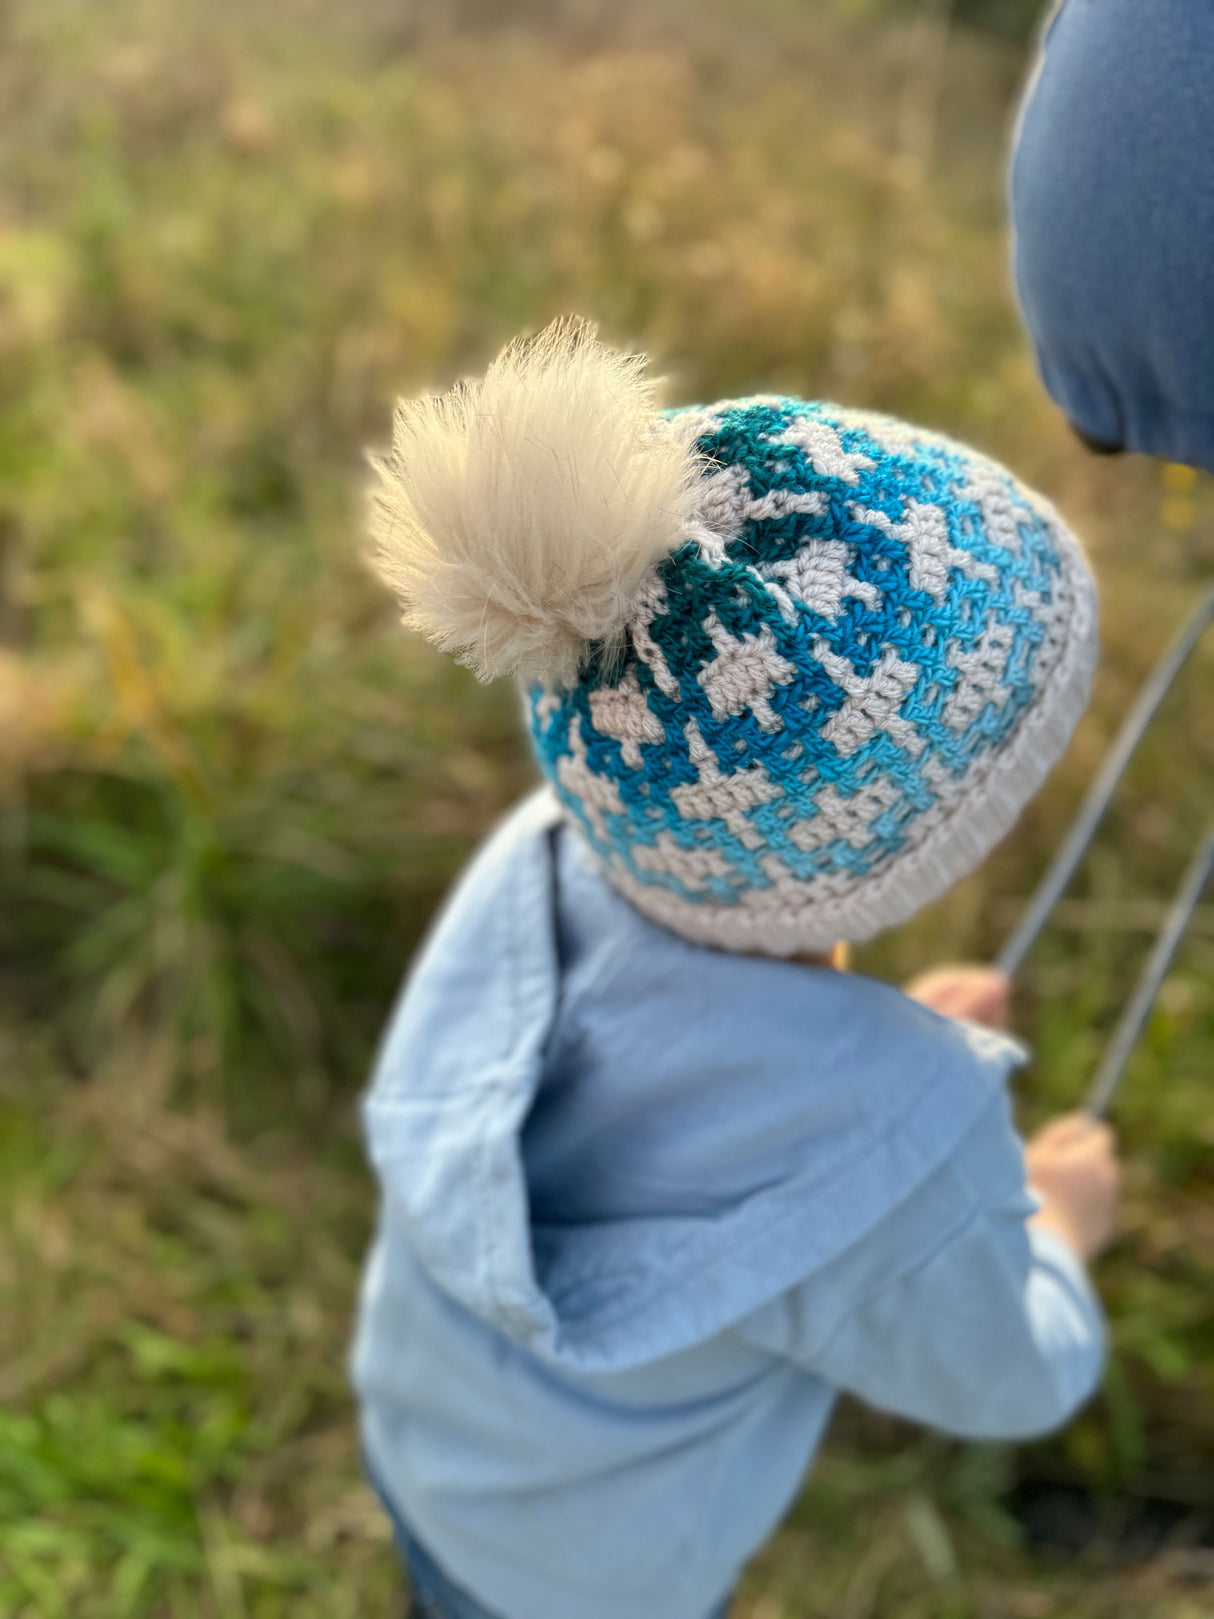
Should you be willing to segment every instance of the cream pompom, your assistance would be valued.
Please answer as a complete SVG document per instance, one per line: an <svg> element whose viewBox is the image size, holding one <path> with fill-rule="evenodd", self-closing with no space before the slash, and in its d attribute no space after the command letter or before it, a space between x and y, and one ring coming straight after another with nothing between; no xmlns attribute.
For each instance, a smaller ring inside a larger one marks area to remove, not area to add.
<svg viewBox="0 0 1214 1619"><path fill-rule="evenodd" d="M482 379L465 382L439 397L399 402L390 456L373 462L380 479L372 500L378 571L404 600L404 623L468 664L483 681L506 673L571 684L590 643L620 644L635 591L651 565L678 545L693 514L699 464L686 436L659 414L655 384L645 376L645 357L613 351L599 342L594 325L566 317L533 338L509 344Z"/></svg>

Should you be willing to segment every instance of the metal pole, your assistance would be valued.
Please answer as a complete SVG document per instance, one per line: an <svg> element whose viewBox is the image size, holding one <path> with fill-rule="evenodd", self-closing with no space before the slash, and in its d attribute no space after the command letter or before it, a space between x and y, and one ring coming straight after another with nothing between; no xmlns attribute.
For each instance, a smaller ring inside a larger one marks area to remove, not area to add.
<svg viewBox="0 0 1214 1619"><path fill-rule="evenodd" d="M1149 1015L1156 997L1214 869L1214 829L1210 829L1187 867L1171 908L1156 938L1153 948L1110 1041L1085 1103L1086 1112L1100 1118L1106 1112Z"/></svg>
<svg viewBox="0 0 1214 1619"><path fill-rule="evenodd" d="M995 965L1009 976L1014 975L1029 952L1082 857L1130 759L1157 708L1214 616L1214 587L1201 602L1160 659L1123 722L1065 840L1035 892L1021 920L997 956Z"/></svg>

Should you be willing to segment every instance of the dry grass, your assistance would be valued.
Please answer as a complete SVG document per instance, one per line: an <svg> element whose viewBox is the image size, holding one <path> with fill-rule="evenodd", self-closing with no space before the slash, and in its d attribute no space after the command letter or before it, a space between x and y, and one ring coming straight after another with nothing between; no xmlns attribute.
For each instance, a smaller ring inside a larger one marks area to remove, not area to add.
<svg viewBox="0 0 1214 1619"><path fill-rule="evenodd" d="M355 1141L352 1099L416 932L469 845L528 777L510 691L484 689L400 636L358 558L360 447L385 435L392 395L459 374L520 328L576 307L663 356L681 399L776 386L892 410L976 440L1053 495L1089 541L1104 588L1106 661L1094 709L1051 787L984 872L866 957L884 973L994 944L1055 839L1119 712L1214 561L1214 494L1181 469L1093 461L1074 444L1037 387L1006 291L998 170L1021 48L950 24L950 7L670 0L648 7L535 3L504 28L499 7L177 0L10 0L0 7L0 975L9 1012L0 1058L0 1609L7 1617L262 1619L388 1612L394 1572L383 1525L359 1480L342 1356L371 1199ZM1214 1044L1214 948L1207 911L1169 985L1121 1110L1131 1186L1123 1242L1102 1268L1118 1351L1105 1396L1066 1435L1023 1456L954 1447L850 1414L792 1520L756 1566L738 1603L743 1619L1086 1616L1185 1619L1210 1612L1209 1564L1181 1545L1122 1569L1110 1545L1056 1565L1016 1544L1006 1491L1016 1476L1062 1476L1128 1501L1149 1493L1208 1507L1214 1435L1214 1236L1208 1072ZM1211 801L1210 647L1169 701L1062 919L1025 978L1022 1016L1040 1055L1023 1093L1028 1118L1078 1096L1146 940L1140 928L1172 884Z"/></svg>

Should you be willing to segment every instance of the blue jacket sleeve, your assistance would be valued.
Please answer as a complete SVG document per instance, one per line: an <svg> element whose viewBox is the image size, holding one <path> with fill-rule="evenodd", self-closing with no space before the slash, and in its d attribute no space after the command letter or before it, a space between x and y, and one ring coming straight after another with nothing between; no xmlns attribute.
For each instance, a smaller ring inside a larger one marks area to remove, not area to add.
<svg viewBox="0 0 1214 1619"><path fill-rule="evenodd" d="M1052 20L1017 126L1010 192L1017 295L1046 386L1073 424L1092 440L1214 470L1214 123L1209 102L1214 75L1214 7L1185 0L1063 0Z"/></svg>
<svg viewBox="0 0 1214 1619"><path fill-rule="evenodd" d="M951 1158L846 1254L749 1318L740 1329L745 1337L873 1406L961 1437L1014 1440L1045 1433L1065 1422L1097 1387L1105 1351L1102 1313L1083 1266L1059 1238L1025 1223L1038 1205L1026 1186L1022 1149L1011 1125L1006 1095L1000 1095Z"/></svg>

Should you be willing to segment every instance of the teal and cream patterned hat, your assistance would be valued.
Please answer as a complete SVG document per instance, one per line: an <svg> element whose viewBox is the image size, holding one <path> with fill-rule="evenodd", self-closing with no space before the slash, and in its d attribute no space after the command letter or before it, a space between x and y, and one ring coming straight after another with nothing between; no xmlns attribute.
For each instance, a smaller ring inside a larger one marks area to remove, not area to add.
<svg viewBox="0 0 1214 1619"><path fill-rule="evenodd" d="M1050 506L995 463L950 440L877 415L771 395L661 414L640 360L604 349L584 323L564 322L507 350L484 378L440 398L402 405L374 507L381 570L404 595L407 620L487 677L510 670L525 678L531 735L542 768L609 881L645 914L699 944L783 956L864 938L907 917L976 866L1006 832L1061 753L1086 702L1096 653L1094 588L1080 549Z"/></svg>

